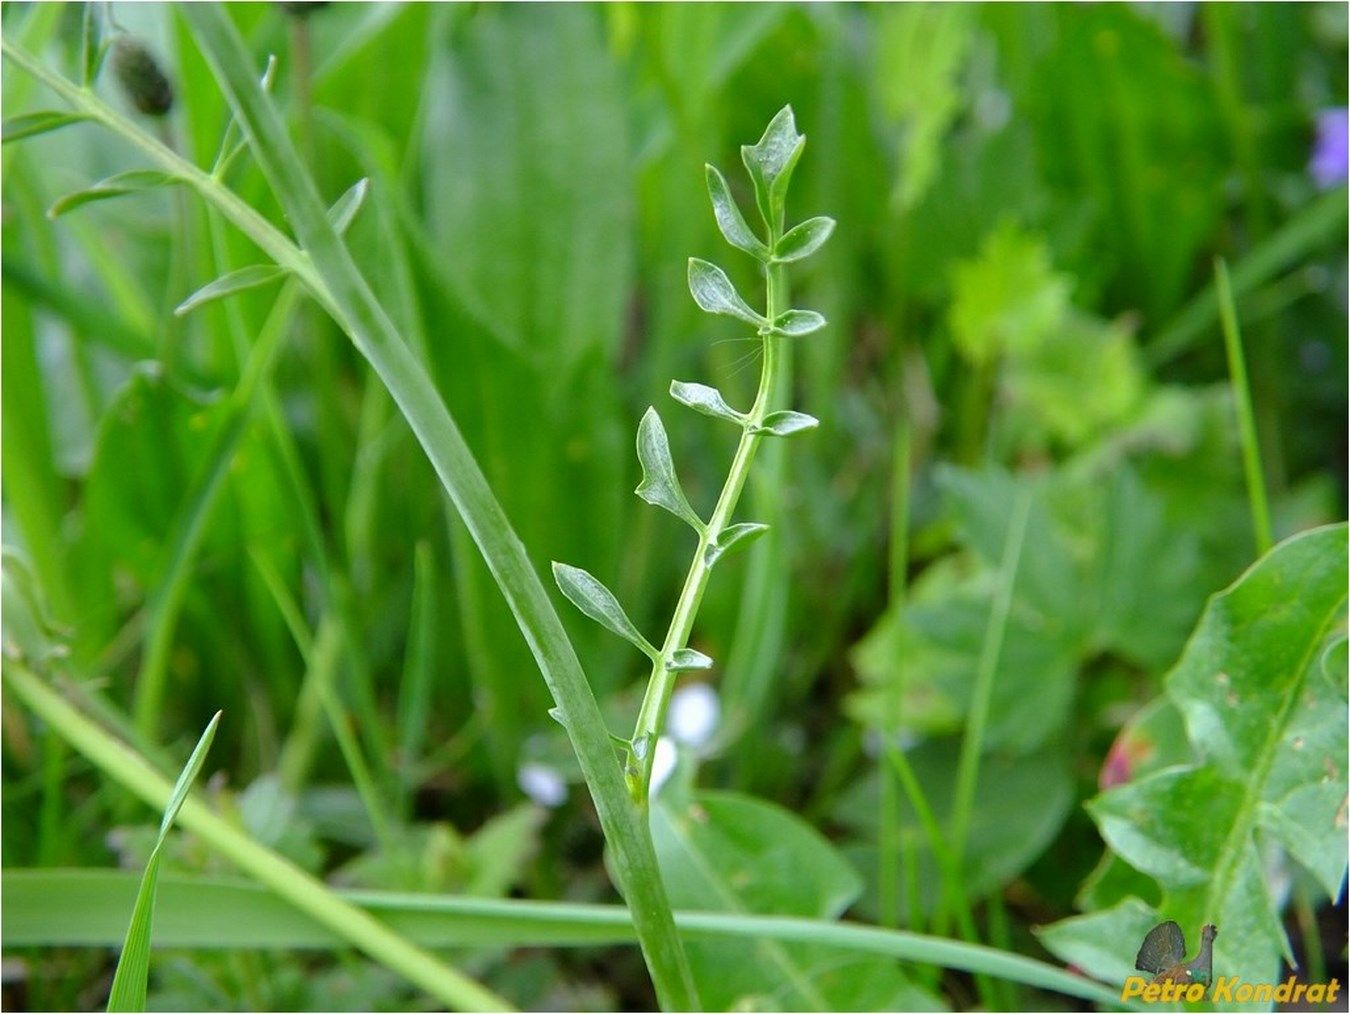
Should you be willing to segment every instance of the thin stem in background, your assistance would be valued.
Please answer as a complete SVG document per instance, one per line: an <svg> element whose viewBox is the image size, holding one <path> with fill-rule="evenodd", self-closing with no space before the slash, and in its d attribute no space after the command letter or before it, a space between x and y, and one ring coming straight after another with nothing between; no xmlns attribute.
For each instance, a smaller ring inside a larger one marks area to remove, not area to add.
<svg viewBox="0 0 1350 1014"><path fill-rule="evenodd" d="M1244 355L1244 350L1229 273L1224 260L1217 259L1215 265L1215 280L1220 316L1241 443L1244 470L1251 512L1257 556L1263 556L1274 544L1262 461Z"/></svg>

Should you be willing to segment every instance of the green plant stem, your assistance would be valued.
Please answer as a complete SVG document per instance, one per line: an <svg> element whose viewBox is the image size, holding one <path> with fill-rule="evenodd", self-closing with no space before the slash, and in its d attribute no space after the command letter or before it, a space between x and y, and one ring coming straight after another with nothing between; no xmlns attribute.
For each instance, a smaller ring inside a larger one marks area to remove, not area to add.
<svg viewBox="0 0 1350 1014"><path fill-rule="evenodd" d="M1215 265L1215 282L1235 409L1238 421L1245 476L1251 512L1257 556L1265 555L1273 545L1273 536L1259 442L1245 362L1244 350L1229 273L1225 261L1217 259Z"/></svg>
<svg viewBox="0 0 1350 1014"><path fill-rule="evenodd" d="M616 880L631 910L645 958L663 1009L697 1009L697 992L672 917L644 816L630 799L604 720L567 635L535 570L471 452L421 364L394 327L333 228L277 112L257 82L256 71L235 27L217 5L190 3L180 8L252 144L254 153L305 248L301 251L245 202L211 176L183 160L85 89L79 88L6 39L0 39L4 54L71 104L140 148L158 165L177 174L217 208L278 264L295 274L371 363L399 405L493 573L558 705L613 855Z"/></svg>
<svg viewBox="0 0 1350 1014"><path fill-rule="evenodd" d="M417 947L362 910L342 899L297 866L253 841L194 798L188 798L179 814L179 824L197 834L250 876L356 948L405 977L441 1001L459 1010L511 1010L510 1005L496 994ZM136 753L84 717L24 665L10 662L3 668L4 683L22 702L107 776L127 788L153 807L163 809L172 795L173 785Z"/></svg>
<svg viewBox="0 0 1350 1014"><path fill-rule="evenodd" d="M1029 514L1031 499L1030 489L1019 494L1012 508L997 584L976 674L965 734L961 743L952 807L950 845L959 866L964 857L992 696L993 687L1012 603L1013 591Z"/></svg>
<svg viewBox="0 0 1350 1014"><path fill-rule="evenodd" d="M645 808L655 752L654 745L660 734L675 683L675 674L668 669L667 661L676 650L686 647L711 573L705 554L709 546L714 545L730 522L743 490L762 435L756 431L768 414L776 394L777 364L783 336L767 332L764 336L760 379L756 397L745 422L730 469L709 522L701 534L658 658L653 664L651 676L639 710L633 738L634 744L646 744L640 759L642 766L640 799ZM766 318L774 321L787 307L785 265L773 263L766 268ZM770 250L778 240L778 230L772 230L769 239Z"/></svg>

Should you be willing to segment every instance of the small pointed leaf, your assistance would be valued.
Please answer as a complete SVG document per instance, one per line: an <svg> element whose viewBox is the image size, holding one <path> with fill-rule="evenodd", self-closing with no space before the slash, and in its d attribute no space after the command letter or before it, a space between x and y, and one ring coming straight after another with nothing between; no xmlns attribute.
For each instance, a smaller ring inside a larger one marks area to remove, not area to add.
<svg viewBox="0 0 1350 1014"><path fill-rule="evenodd" d="M755 187L757 204L767 225L773 228L780 218L788 183L805 144L805 137L797 132L791 106L785 106L771 121L760 140L754 146L741 146L742 158Z"/></svg>
<svg viewBox="0 0 1350 1014"><path fill-rule="evenodd" d="M555 707L548 709L547 715L561 726L566 728L567 724L561 707Z"/></svg>
<svg viewBox="0 0 1350 1014"><path fill-rule="evenodd" d="M748 306L738 293L728 276L717 266L697 258L689 258L688 279L690 291L699 307L709 313L729 315L759 326L765 325L767 321Z"/></svg>
<svg viewBox="0 0 1350 1014"><path fill-rule="evenodd" d="M685 521L701 533L706 527L690 505L681 487L673 465L667 436L659 417L654 408L649 407L640 423L637 440L637 450L644 477L634 492L644 501L663 508Z"/></svg>
<svg viewBox="0 0 1350 1014"><path fill-rule="evenodd" d="M769 414L753 432L783 437L789 436L816 428L819 423L818 419L808 414L786 410Z"/></svg>
<svg viewBox="0 0 1350 1014"><path fill-rule="evenodd" d="M780 262L793 262L804 258L815 252L828 240L834 229L836 223L832 218L820 216L803 221L783 235L774 249L774 259Z"/></svg>
<svg viewBox="0 0 1350 1014"><path fill-rule="evenodd" d="M334 228L340 235L344 234L363 205L369 189L369 178L362 178L345 192L329 209L328 216Z"/></svg>
<svg viewBox="0 0 1350 1014"><path fill-rule="evenodd" d="M668 671L674 672L711 669L714 663L710 657L696 650L689 648L682 648L672 653L666 667Z"/></svg>
<svg viewBox="0 0 1350 1014"><path fill-rule="evenodd" d="M560 590L580 611L606 628L629 641L654 660L660 657L660 652L640 633L621 607L613 594L597 579L587 571L555 561L552 566L554 576Z"/></svg>
<svg viewBox="0 0 1350 1014"><path fill-rule="evenodd" d="M723 236L731 245L748 253L762 261L769 260L769 250L752 231L746 222L722 174L713 165L705 165L707 184L716 222Z"/></svg>
<svg viewBox="0 0 1350 1014"><path fill-rule="evenodd" d="M705 549L704 558L705 565L712 567L726 552L746 547L769 530L769 526L761 523L741 523L725 528L716 543L711 544Z"/></svg>
<svg viewBox="0 0 1350 1014"><path fill-rule="evenodd" d="M109 199L129 194L141 193L167 184L179 182L179 178L175 175L157 170L132 170L116 174L89 187L67 195L57 200L48 211L48 217L54 219L82 205L97 201Z"/></svg>
<svg viewBox="0 0 1350 1014"><path fill-rule="evenodd" d="M89 117L83 114L57 111L41 111L5 119L0 130L0 135L5 143L43 134L69 125L87 120Z"/></svg>
<svg viewBox="0 0 1350 1014"><path fill-rule="evenodd" d="M686 406L711 417L724 419L743 425L746 416L730 407L717 389L701 384L689 382L672 381L669 392L673 398Z"/></svg>
<svg viewBox="0 0 1350 1014"><path fill-rule="evenodd" d="M826 323L826 319L820 314L814 311L791 309L778 316L773 323L773 330L777 333L791 337L801 337L822 329Z"/></svg>
<svg viewBox="0 0 1350 1014"><path fill-rule="evenodd" d="M174 309L175 316L183 316L201 306L228 296L269 283L284 275L285 270L274 264L258 264L244 267L223 275L194 292Z"/></svg>

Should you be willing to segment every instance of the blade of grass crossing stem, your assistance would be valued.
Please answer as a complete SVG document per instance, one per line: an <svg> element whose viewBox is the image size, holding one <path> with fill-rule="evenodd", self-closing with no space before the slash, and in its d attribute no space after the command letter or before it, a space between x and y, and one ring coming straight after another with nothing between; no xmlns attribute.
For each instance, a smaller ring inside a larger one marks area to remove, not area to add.
<svg viewBox="0 0 1350 1014"><path fill-rule="evenodd" d="M1244 470L1251 512L1257 556L1262 556L1273 546L1273 540L1266 487L1246 367L1244 349L1228 267L1222 259L1215 259L1215 282L1225 347L1241 443Z"/></svg>
<svg viewBox="0 0 1350 1014"><path fill-rule="evenodd" d="M612 852L620 888L632 910L646 961L663 1008L697 1008L697 992L674 924L646 825L629 798L599 707L547 593L469 449L425 371L395 328L327 219L320 199L270 98L258 86L254 65L233 24L218 5L198 4L179 8L253 145L254 154L304 247L303 255L239 199L198 170L185 178L251 234L265 251L296 271L376 370L404 413L498 582L559 706ZM76 105L100 107L105 121L125 134L136 129L97 100L68 87L59 91ZM159 145L158 158L174 158Z"/></svg>
<svg viewBox="0 0 1350 1014"><path fill-rule="evenodd" d="M169 830L187 797L192 784L202 767L222 715L218 710L207 726L174 785L164 813L157 838L142 878L112 984L107 1009L111 1011L145 1011L153 918L162 850Z"/></svg>
<svg viewBox="0 0 1350 1014"><path fill-rule="evenodd" d="M634 942L631 917L623 906L346 889L333 892L348 902L358 905L426 946L591 947ZM747 915L737 913L680 911L675 920L690 939L805 941L858 954L881 954L900 961L988 975L1090 1001L1109 1009L1132 1009L1121 1002L1119 990L1033 958L939 937L820 919ZM166 947L330 950L343 944L326 929L251 883L168 873L161 882L161 944ZM48 870L8 870L3 885L7 940L18 946L107 946L119 939L121 915L135 888L133 875L110 869ZM53 905L89 913L81 924L53 917ZM208 921L200 917L207 910L219 917Z"/></svg>
<svg viewBox="0 0 1350 1014"><path fill-rule="evenodd" d="M444 1004L456 1010L512 1010L509 1004L501 997L431 955L361 909L337 896L332 890L293 863L251 839L196 799L183 799L177 820L244 872L348 944L401 975ZM100 771L153 806L164 805L173 796L173 787L140 756L82 715L25 665L17 663L0 667L0 677L11 692Z"/></svg>

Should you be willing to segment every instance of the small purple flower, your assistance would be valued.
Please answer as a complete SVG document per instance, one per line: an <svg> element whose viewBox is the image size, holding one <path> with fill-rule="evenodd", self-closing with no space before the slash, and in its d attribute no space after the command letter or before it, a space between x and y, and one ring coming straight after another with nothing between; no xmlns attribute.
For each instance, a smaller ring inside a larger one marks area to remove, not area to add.
<svg viewBox="0 0 1350 1014"><path fill-rule="evenodd" d="M1350 170L1350 111L1343 107L1322 109L1317 115L1316 136L1308 170L1318 187L1322 189L1328 189L1346 180Z"/></svg>

